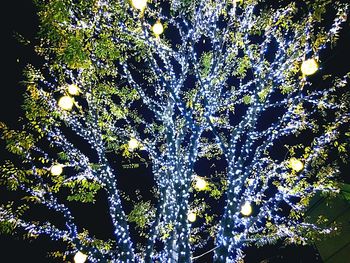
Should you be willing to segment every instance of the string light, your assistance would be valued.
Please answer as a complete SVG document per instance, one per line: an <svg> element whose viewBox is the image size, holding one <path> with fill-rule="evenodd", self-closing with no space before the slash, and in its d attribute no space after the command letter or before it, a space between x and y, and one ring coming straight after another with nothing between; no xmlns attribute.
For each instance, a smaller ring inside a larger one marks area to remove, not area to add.
<svg viewBox="0 0 350 263"><path fill-rule="evenodd" d="M83 253L79 251L75 254L74 258L74 262L77 263L82 263L86 262L87 258L87 257L88 256Z"/></svg>
<svg viewBox="0 0 350 263"><path fill-rule="evenodd" d="M50 168L50 170L51 174L55 176L61 175L63 171L63 166L60 164L56 164L54 165Z"/></svg>
<svg viewBox="0 0 350 263"><path fill-rule="evenodd" d="M132 6L136 9L140 10L144 10L146 8L147 4L147 0L132 0Z"/></svg>
<svg viewBox="0 0 350 263"><path fill-rule="evenodd" d="M71 110L74 104L74 99L69 96L64 96L60 98L58 102L58 106L63 109L66 110Z"/></svg>
<svg viewBox="0 0 350 263"><path fill-rule="evenodd" d="M275 196L262 202L255 219L246 226L247 219L238 217L239 213L245 216L251 215L253 211L251 203L247 201L240 207L239 199L242 195L254 198L261 198L273 180L281 179L282 175L276 169L280 163L272 165L270 159L264 160L265 153L273 144L279 138L293 133L300 123L284 128L281 124L290 120L292 107L283 108L284 114L279 122L271 123L271 127L262 132L251 129L265 110L272 107L268 96L276 91L274 87L286 82L284 71L295 62L295 56L288 55L289 48L299 48L300 37L293 44L293 36L304 36L305 31L287 32L290 40L275 36L280 31L272 27L266 30L278 43L278 50L275 55L275 60L271 63L271 70L265 70L266 64L264 55L271 40L267 35L262 35L261 53L256 57L250 48L242 50L253 62L250 69L254 74L253 80L247 82L242 78L232 92L226 88L230 85L225 76L231 76L236 54L240 48L237 43L249 43L250 33L242 35L243 40L235 41L223 49L219 37L221 32L233 33L228 28L223 31L218 26L223 9L228 5L220 1L206 5L204 0L203 8L194 13L196 23L192 24L192 19L188 20L177 16L168 20L180 31L179 42L187 52L173 52L170 44L166 49L153 46L156 41L150 41L147 30L144 37L140 31L134 35L155 53L156 57L164 62L164 67L154 69L157 77L164 73L166 83L159 77L159 85L154 85L155 93L153 94L144 91L142 85L133 79L133 74L128 71L128 62L122 61L123 71L120 75L127 80L129 85L137 90L144 103L155 116L162 116L163 126L174 131L175 136L165 144L162 135L157 132L147 134L152 142L146 146L157 167L165 168L153 171L159 188L166 190L166 198L160 197L164 214L160 214L165 223L173 223L181 208L188 208L190 200L187 190L189 185L198 153L202 129L207 124L196 121L196 107L192 107L189 114L181 100L184 89L191 91L191 87L186 87L186 80L189 74L198 80L203 79L201 70L195 70L200 62L196 48L191 43L204 36L212 45L211 54L221 54L217 58L209 59L210 74L205 77L205 82L196 91L199 104L208 99L207 106L198 108L212 121L213 130L220 126L220 136L216 135L217 143L227 161L228 176L226 193L228 197L225 212L228 216L229 222L221 225L216 238L217 246L227 250L227 257L219 254L220 262L239 262L231 256L240 254L240 246L249 241L237 242L249 239L250 230L258 232L258 228L264 224L264 219L271 217L277 225L285 219L274 213L282 199L289 204L289 193L283 188L279 188ZM116 175L105 161L97 173L87 172L108 186L108 197L110 213L115 230L117 252L106 252L106 256L113 258L112 262L134 262L133 248L121 203L115 181ZM225 122L224 114L226 105L235 106L240 104L240 96L251 93L249 83L254 83L254 92L270 85L269 81L276 82L267 95L263 103L253 96L249 96L251 103L247 104L247 110L243 121L236 125L221 125L218 120ZM97 152L99 157L105 155L104 144L98 145L95 135L101 134L101 130L85 116L76 117L71 114L62 114L73 131L90 143ZM109 2L102 0L97 3L102 9L92 16L94 23L85 23L89 18L83 19L71 11L72 27L89 25L98 33L111 27L114 33L114 26L99 24L101 22L117 20L110 11ZM239 16L234 17L241 32L248 32L254 22L254 5L247 3ZM68 154L74 156L79 167L89 167L89 158L80 158L83 154L77 149L77 145L69 146L63 135L58 130L54 137L61 139L60 147ZM314 74L319 66L313 58L302 63L301 70L304 76ZM69 96L63 96L57 104L63 109L71 110L75 100ZM178 223L186 225L175 231L180 243L188 233L186 217ZM147 7L147 0L131 0L132 7L142 11ZM163 25L159 21L150 28L157 37L164 32ZM101 262L94 256L105 253L103 249L98 251L91 248L88 259L92 262ZM272 14L271 21L277 21L290 11L282 9ZM133 137L128 143L130 151L143 146ZM88 257L79 251L74 258L75 263L83 263ZM194 186L200 190L205 189L207 182L201 178L197 179ZM294 171L301 171L305 165L298 159L291 166ZM116 43L127 39L118 39L124 35L112 33L110 39ZM165 86L171 91L171 101L166 94L166 101L161 101ZM79 94L78 86L72 87L72 91L68 85L68 93L73 96ZM192 211L186 215L189 222L195 222L197 215ZM303 100L308 95L300 93L298 95L290 94L292 99ZM341 24L336 20L330 32L335 35ZM176 74L172 62L177 61L182 74ZM129 27L119 20L120 30L127 31ZM55 164L51 169L52 174L62 174L62 168L53 172ZM98 67L105 64L93 55ZM282 100L275 102L282 108L286 103ZM179 118L181 125L174 124L175 117ZM318 97L314 96L309 102L318 102ZM109 100L108 94L101 94L104 100ZM189 253L179 250L179 254L186 253L190 261ZM163 106L169 105L168 101L175 102L174 106ZM63 206L55 205L54 209L59 210ZM72 74L63 66L64 73ZM66 238L66 233L60 233L61 238ZM166 250L160 257L167 258ZM242 0L232 0L235 5ZM171 151L178 146L181 151ZM195 136L191 136L187 131L194 132ZM161 102L154 107L152 102ZM168 119L165 110L171 113ZM221 117L211 117L217 113ZM121 73L118 66L115 72ZM122 136L131 136L123 132ZM262 145L255 147L262 140ZM147 119L143 119L147 127ZM252 175L255 179L247 179ZM146 18L142 23L148 23ZM236 9L230 10L234 14ZM166 172L170 176L163 176ZM249 199L256 203L256 199ZM158 237L155 233L154 241ZM288 222L292 227L293 222ZM219 249L213 253L218 253Z"/></svg>
<svg viewBox="0 0 350 263"><path fill-rule="evenodd" d="M247 216L251 215L252 211L252 207L250 203L251 202L246 201L244 205L241 208L241 214L245 216Z"/></svg>
<svg viewBox="0 0 350 263"><path fill-rule="evenodd" d="M301 66L301 70L302 74L308 76L306 75L311 75L315 73L318 69L318 65L315 59L311 58L313 59L304 60Z"/></svg>
<svg viewBox="0 0 350 263"><path fill-rule="evenodd" d="M193 222L192 223L196 221L196 213L192 212L191 211L188 215L188 217L187 217L189 222Z"/></svg>
<svg viewBox="0 0 350 263"><path fill-rule="evenodd" d="M79 94L79 90L78 86L74 84L70 84L69 86L68 84L68 93L71 95L77 95Z"/></svg>
<svg viewBox="0 0 350 263"><path fill-rule="evenodd" d="M301 171L304 167L303 161L302 163L299 159L295 158L291 158L289 161L289 165L293 170L297 172Z"/></svg>
<svg viewBox="0 0 350 263"><path fill-rule="evenodd" d="M158 36L163 33L164 29L162 23L160 21L156 22L152 27L152 30L155 35Z"/></svg>

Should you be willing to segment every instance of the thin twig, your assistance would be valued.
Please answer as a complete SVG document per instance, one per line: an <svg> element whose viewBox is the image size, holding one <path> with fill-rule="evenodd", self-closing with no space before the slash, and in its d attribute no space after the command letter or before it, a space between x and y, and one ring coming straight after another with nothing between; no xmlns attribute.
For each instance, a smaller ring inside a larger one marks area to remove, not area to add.
<svg viewBox="0 0 350 263"><path fill-rule="evenodd" d="M192 260L195 260L213 251L219 247L220 246L217 246L211 249L212 250L207 251L204 253L198 256L192 257Z"/></svg>

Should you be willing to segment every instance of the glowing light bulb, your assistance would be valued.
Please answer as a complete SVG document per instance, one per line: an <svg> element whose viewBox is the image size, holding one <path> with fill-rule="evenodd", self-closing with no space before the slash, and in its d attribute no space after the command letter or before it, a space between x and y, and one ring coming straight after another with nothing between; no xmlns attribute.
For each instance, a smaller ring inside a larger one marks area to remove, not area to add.
<svg viewBox="0 0 350 263"><path fill-rule="evenodd" d="M58 106L65 110L71 110L73 106L74 102L72 98L69 96L64 96L60 98L58 102Z"/></svg>
<svg viewBox="0 0 350 263"><path fill-rule="evenodd" d="M74 84L70 84L68 87L68 93L72 95L77 95L79 94L79 90L78 86Z"/></svg>
<svg viewBox="0 0 350 263"><path fill-rule="evenodd" d="M293 170L297 172L301 171L304 167L303 161L302 163L299 159L293 158L292 157L289 161L289 165Z"/></svg>
<svg viewBox="0 0 350 263"><path fill-rule="evenodd" d="M199 177L197 177L196 180L195 187L199 190L203 190L207 187L207 183L203 178Z"/></svg>
<svg viewBox="0 0 350 263"><path fill-rule="evenodd" d="M61 164L56 164L54 165L50 168L50 170L51 174L55 176L61 175L63 171L63 168Z"/></svg>
<svg viewBox="0 0 350 263"><path fill-rule="evenodd" d="M318 69L318 65L315 59L311 58L313 59L309 59L302 62L301 68L301 72L305 75L311 75L315 73Z"/></svg>
<svg viewBox="0 0 350 263"><path fill-rule="evenodd" d="M131 2L133 7L136 9L141 10L145 9L147 4L147 0L132 0L132 2Z"/></svg>
<svg viewBox="0 0 350 263"><path fill-rule="evenodd" d="M129 150L133 151L133 149L134 151L137 147L138 149L139 143L135 138L131 138L128 143Z"/></svg>
<svg viewBox="0 0 350 263"><path fill-rule="evenodd" d="M158 36L163 33L164 29L163 25L158 21L159 22L157 22L152 26L152 30L155 35Z"/></svg>
<svg viewBox="0 0 350 263"><path fill-rule="evenodd" d="M241 208L241 214L245 216L249 216L252 212L252 207L250 203L251 202L246 201L244 205Z"/></svg>
<svg viewBox="0 0 350 263"><path fill-rule="evenodd" d="M79 251L75 254L74 258L74 262L77 263L84 263L87 259L87 255L83 254L83 253Z"/></svg>
<svg viewBox="0 0 350 263"><path fill-rule="evenodd" d="M194 212L190 212L188 215L188 221L193 222L197 221L196 220L196 214Z"/></svg>

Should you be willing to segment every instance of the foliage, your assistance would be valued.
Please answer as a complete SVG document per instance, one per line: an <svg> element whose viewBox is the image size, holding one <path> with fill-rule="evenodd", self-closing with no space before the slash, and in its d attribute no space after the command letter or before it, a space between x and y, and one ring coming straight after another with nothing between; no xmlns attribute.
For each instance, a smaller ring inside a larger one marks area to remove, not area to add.
<svg viewBox="0 0 350 263"><path fill-rule="evenodd" d="M134 206L133 210L128 214L127 218L129 222L131 222L135 223L137 227L141 228L145 228L146 226L150 224L151 220L154 216L152 212L152 207L150 201L144 202L145 201L141 201L137 203Z"/></svg>
<svg viewBox="0 0 350 263"><path fill-rule="evenodd" d="M282 239L287 243L306 244L319 235L329 234L336 229L321 217L315 224L305 221L305 212L313 196L318 193L335 194L340 191L336 178L339 174L339 161L346 162L349 145L350 97L348 89L349 73L342 76L322 75L321 69L312 77L301 71L302 62L311 57L321 65L326 59L321 50L335 46L347 17L349 5L340 1L259 1L255 0L235 1L149 1L144 10L137 10L129 1L91 0L35 0L40 24L38 43L34 50L46 61L41 67L27 66L24 72L26 89L20 129L14 130L0 122L1 137L12 157L0 166L0 186L8 191L17 192L20 203L3 203L0 208L0 230L5 233L15 232L16 227L24 230L32 237L47 235L66 244L66 252L56 251L50 255L65 260L78 251L85 253L91 262L192 262L194 254L214 243L214 262L242 262L246 246L272 244ZM92 206L106 201L113 230L113 239L102 240L95 237L87 230L78 227L71 208L81 203ZM125 169L138 169L143 165L152 170L154 182L153 197L139 196L134 200L120 189L122 179L116 163ZM65 224L26 220L26 212L35 207L56 211ZM151 31L156 20L164 25L165 32L156 37ZM205 181L205 187L196 186L198 177ZM197 222L189 222L189 214L196 217ZM62 98L66 99L68 105L62 105Z"/></svg>

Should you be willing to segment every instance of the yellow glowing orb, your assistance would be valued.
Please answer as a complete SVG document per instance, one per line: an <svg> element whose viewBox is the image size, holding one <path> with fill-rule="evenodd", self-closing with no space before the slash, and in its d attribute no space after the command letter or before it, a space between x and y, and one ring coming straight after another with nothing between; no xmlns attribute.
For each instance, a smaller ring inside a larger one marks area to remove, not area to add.
<svg viewBox="0 0 350 263"><path fill-rule="evenodd" d="M68 93L72 95L77 95L79 94L79 90L78 86L74 84L70 84L68 87Z"/></svg>
<svg viewBox="0 0 350 263"><path fill-rule="evenodd" d="M164 29L162 24L159 21L157 22L152 26L152 30L155 35L158 36L163 33Z"/></svg>
<svg viewBox="0 0 350 263"><path fill-rule="evenodd" d="M293 170L297 172L301 171L304 167L303 161L302 163L299 159L293 158L292 157L289 161L289 165Z"/></svg>
<svg viewBox="0 0 350 263"><path fill-rule="evenodd" d="M135 138L131 138L128 143L129 150L133 151L133 149L134 151L137 147L138 149L139 143Z"/></svg>
<svg viewBox="0 0 350 263"><path fill-rule="evenodd" d="M141 10L145 9L147 4L147 0L132 0L132 2L131 2L133 7L137 9Z"/></svg>
<svg viewBox="0 0 350 263"><path fill-rule="evenodd" d="M71 110L73 106L74 102L72 98L69 96L64 96L60 98L58 102L58 106L65 110Z"/></svg>
<svg viewBox="0 0 350 263"><path fill-rule="evenodd" d="M246 201L244 205L241 208L241 214L245 216L249 216L252 212L252 207L250 203L251 202Z"/></svg>
<svg viewBox="0 0 350 263"><path fill-rule="evenodd" d="M87 258L87 255L83 254L83 253L79 251L75 254L74 258L74 262L77 263L82 263L86 262Z"/></svg>
<svg viewBox="0 0 350 263"><path fill-rule="evenodd" d="M203 190L207 187L207 183L203 178L199 177L197 177L196 180L195 187L199 190Z"/></svg>
<svg viewBox="0 0 350 263"><path fill-rule="evenodd" d="M188 215L188 221L193 222L197 221L196 220L196 214L194 212L190 212Z"/></svg>
<svg viewBox="0 0 350 263"><path fill-rule="evenodd" d="M313 59L309 59L302 62L301 68L301 72L305 75L311 75L315 73L318 69L318 65L315 59L311 58Z"/></svg>
<svg viewBox="0 0 350 263"><path fill-rule="evenodd" d="M50 168L50 170L51 174L55 176L61 175L63 171L63 168L61 164L56 164L54 165Z"/></svg>

